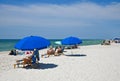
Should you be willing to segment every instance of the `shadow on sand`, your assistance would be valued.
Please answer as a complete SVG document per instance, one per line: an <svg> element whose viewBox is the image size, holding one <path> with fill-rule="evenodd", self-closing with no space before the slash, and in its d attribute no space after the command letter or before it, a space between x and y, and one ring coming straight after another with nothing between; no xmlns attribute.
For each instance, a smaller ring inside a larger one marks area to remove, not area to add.
<svg viewBox="0 0 120 81"><path fill-rule="evenodd" d="M36 64L32 65L34 66L27 66L24 68L29 69L48 69L55 68L59 65L48 63L38 63Z"/></svg>
<svg viewBox="0 0 120 81"><path fill-rule="evenodd" d="M84 57L88 55L84 54L70 54L68 55L64 55L67 56L78 57Z"/></svg>

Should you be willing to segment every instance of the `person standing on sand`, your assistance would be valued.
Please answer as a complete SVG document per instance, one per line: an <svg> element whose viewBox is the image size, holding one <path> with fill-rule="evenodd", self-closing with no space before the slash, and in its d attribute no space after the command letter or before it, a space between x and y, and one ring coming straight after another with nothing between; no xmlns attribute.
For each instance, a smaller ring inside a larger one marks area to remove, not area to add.
<svg viewBox="0 0 120 81"><path fill-rule="evenodd" d="M40 59L39 56L39 50L38 49L34 49L33 55L35 56L33 57L36 57L35 61L36 59L38 63Z"/></svg>

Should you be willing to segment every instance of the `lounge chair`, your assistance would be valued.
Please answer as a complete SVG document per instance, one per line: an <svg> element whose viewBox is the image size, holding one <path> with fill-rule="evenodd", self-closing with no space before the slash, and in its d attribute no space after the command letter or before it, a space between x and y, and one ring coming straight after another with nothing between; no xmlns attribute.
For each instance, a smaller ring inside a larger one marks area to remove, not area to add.
<svg viewBox="0 0 120 81"><path fill-rule="evenodd" d="M21 64L23 67L30 65L32 65L32 61L31 57L27 57L29 58L24 58L21 60L16 60L16 64L14 64L14 67L15 69L17 64L18 68Z"/></svg>

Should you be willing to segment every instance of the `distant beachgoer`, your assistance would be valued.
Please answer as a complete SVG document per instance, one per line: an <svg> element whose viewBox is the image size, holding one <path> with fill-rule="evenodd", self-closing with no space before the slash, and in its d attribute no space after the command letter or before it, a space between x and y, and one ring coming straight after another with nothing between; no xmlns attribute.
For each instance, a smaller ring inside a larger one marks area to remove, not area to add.
<svg viewBox="0 0 120 81"><path fill-rule="evenodd" d="M16 55L16 50L11 50L9 54L10 55Z"/></svg>
<svg viewBox="0 0 120 81"><path fill-rule="evenodd" d="M32 51L26 51L25 54L32 54Z"/></svg>
<svg viewBox="0 0 120 81"><path fill-rule="evenodd" d="M79 47L77 45L73 45L72 48L72 49L77 48Z"/></svg>
<svg viewBox="0 0 120 81"><path fill-rule="evenodd" d="M14 51L12 49L9 54L10 55L14 55Z"/></svg>
<svg viewBox="0 0 120 81"><path fill-rule="evenodd" d="M100 44L103 45L110 45L111 44L110 40L102 40L104 41Z"/></svg>

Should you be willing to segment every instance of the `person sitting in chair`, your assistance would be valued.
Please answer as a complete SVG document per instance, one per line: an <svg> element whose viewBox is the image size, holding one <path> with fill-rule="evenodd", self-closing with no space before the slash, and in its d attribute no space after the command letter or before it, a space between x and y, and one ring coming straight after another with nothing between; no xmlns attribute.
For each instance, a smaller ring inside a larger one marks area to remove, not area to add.
<svg viewBox="0 0 120 81"><path fill-rule="evenodd" d="M21 63L23 66L24 67L28 65L32 65L31 66L35 64L36 64L36 60L37 62L41 59L39 59L39 54L37 49L34 49L34 51L32 55L28 56L25 57L25 58L18 60L16 60L16 64L14 64L14 67L15 69L17 64L18 68Z"/></svg>
<svg viewBox="0 0 120 81"><path fill-rule="evenodd" d="M48 55L49 58L50 55L54 55L55 54L55 50L51 47L47 50L47 53L43 55L42 56L42 57L46 55Z"/></svg>
<svg viewBox="0 0 120 81"><path fill-rule="evenodd" d="M19 65L23 65L23 67L27 66L28 65L32 65L32 56L28 56L20 60L16 60L16 64L15 65L14 63L14 68L16 68L16 65L19 67Z"/></svg>
<svg viewBox="0 0 120 81"><path fill-rule="evenodd" d="M58 54L63 53L64 48L63 48L60 46L58 46L55 52L55 55L60 55Z"/></svg>

